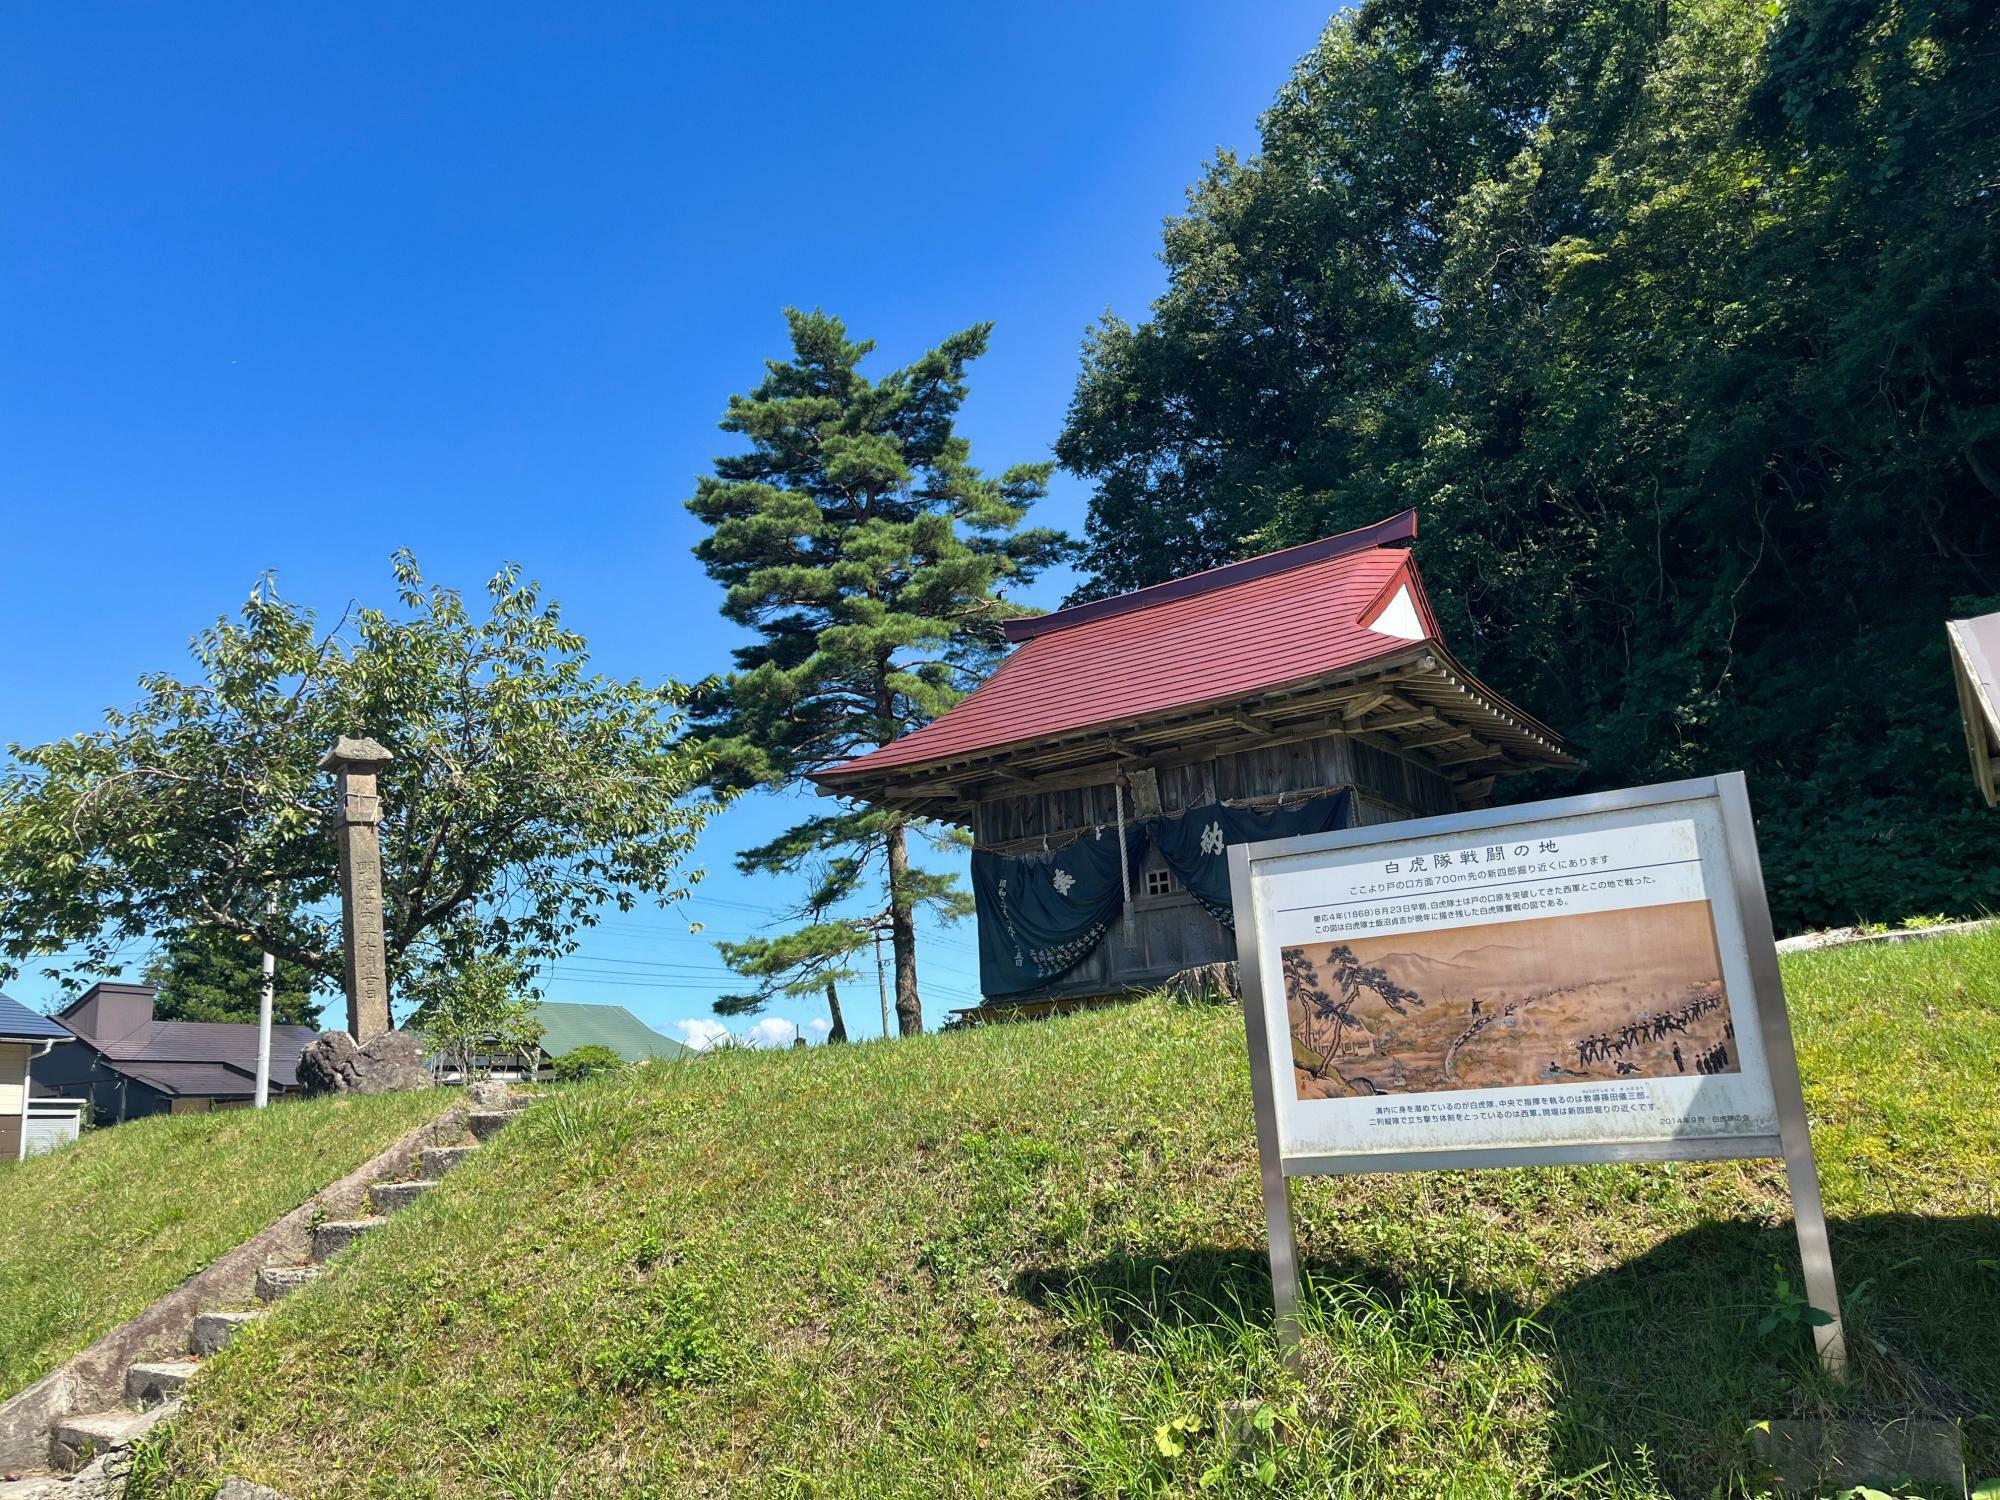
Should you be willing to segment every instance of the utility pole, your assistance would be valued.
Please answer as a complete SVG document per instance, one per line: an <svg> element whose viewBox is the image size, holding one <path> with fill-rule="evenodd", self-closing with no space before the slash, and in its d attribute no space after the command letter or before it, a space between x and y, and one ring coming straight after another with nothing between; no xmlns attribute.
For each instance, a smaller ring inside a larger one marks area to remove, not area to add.
<svg viewBox="0 0 2000 1500"><path fill-rule="evenodd" d="M269 1089L276 957L267 947L262 954L262 979L260 997L258 1054L255 1081L254 1106L260 1109L267 1105ZM274 891L267 899L266 916L276 916L277 899Z"/></svg>
<svg viewBox="0 0 2000 1500"><path fill-rule="evenodd" d="M380 803L377 776L394 756L373 739L342 736L318 764L337 775L338 803L333 816L338 843L343 922L344 974L350 1036L360 1045L391 1029L379 839Z"/></svg>
<svg viewBox="0 0 2000 1500"><path fill-rule="evenodd" d="M881 1010L882 1031L885 1039L891 1036L890 1005L888 988L882 948L883 936L881 931L878 927L873 933Z"/></svg>

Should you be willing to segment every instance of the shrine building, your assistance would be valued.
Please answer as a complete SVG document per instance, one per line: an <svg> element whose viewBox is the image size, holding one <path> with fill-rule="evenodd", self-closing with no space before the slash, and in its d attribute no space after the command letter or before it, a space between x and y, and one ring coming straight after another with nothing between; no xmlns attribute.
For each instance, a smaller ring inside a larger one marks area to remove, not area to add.
<svg viewBox="0 0 2000 1500"><path fill-rule="evenodd" d="M988 680L933 723L815 777L822 791L957 824L971 831L983 1001L973 1019L1064 1010L1153 989L1179 972L1235 958L1226 852L1229 844L1442 814L1486 805L1498 776L1577 763L1556 734L1473 679L1444 647L1412 554L1414 510L1373 526L1004 626L1015 648Z"/></svg>

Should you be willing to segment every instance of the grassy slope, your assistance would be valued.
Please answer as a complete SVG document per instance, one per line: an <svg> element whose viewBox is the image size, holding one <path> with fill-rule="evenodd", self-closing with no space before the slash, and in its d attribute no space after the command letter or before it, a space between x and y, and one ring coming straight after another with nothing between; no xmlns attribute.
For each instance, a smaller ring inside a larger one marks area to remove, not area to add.
<svg viewBox="0 0 2000 1500"><path fill-rule="evenodd" d="M22 1163L0 1163L0 1398L17 1391L383 1148L450 1102L441 1092L376 1098L283 1102L267 1110L155 1117L86 1133L76 1144Z"/></svg>
<svg viewBox="0 0 2000 1500"><path fill-rule="evenodd" d="M298 1495L1128 1495L1216 1493L1451 1495L1704 1493L1742 1471L1747 1422L1827 1406L1966 1415L1974 1465L2000 1471L2000 1231L1990 1194L2000 1166L2000 940L1991 936L1804 956L1786 967L1862 1384L1843 1398L1822 1387L1803 1328L1757 1337L1780 1267L1797 1262L1775 1163L1369 1177L1304 1185L1301 1242L1315 1281L1307 1379L1291 1382L1273 1357L1240 1019L1234 1011L1145 1005L1063 1021L846 1049L728 1055L568 1091L530 1115L218 1361L134 1493L205 1498L218 1476L242 1472ZM1221 1402L1268 1401L1291 1436L1232 1450L1218 1429Z"/></svg>

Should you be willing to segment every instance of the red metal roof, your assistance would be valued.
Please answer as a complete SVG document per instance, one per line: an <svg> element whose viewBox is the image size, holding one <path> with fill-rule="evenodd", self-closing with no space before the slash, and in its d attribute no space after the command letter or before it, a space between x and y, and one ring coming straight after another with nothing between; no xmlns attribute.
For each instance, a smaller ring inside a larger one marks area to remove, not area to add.
<svg viewBox="0 0 2000 1500"><path fill-rule="evenodd" d="M1369 629L1404 580L1427 638L1438 634L1409 552L1391 544L1415 537L1414 511L1378 525L1067 610L1014 623L1009 633L1022 642L991 677L937 721L814 778L831 784L849 776L939 762L1279 688L1410 650L1411 639Z"/></svg>

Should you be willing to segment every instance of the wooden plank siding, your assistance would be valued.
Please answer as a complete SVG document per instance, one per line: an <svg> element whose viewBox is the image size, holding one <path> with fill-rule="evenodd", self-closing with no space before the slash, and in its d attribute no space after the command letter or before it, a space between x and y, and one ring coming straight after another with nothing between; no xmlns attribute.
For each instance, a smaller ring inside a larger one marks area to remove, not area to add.
<svg viewBox="0 0 2000 1500"><path fill-rule="evenodd" d="M1209 802L1250 803L1286 801L1343 787L1355 789L1357 822L1368 825L1455 811L1458 805L1451 782L1427 767L1340 732L1312 739L1228 752L1156 770L1159 810L1170 816ZM1130 909L1084 961L1054 984L997 1002L996 1007L1082 997L1112 997L1152 988L1182 970L1235 958L1234 937L1186 893L1144 896L1146 871L1167 868L1155 849L1132 871L1135 897ZM1101 784L1011 795L982 801L974 809L971 821L977 848L1012 854L1063 847L1078 837L1117 827L1116 766L1107 764ZM1130 791L1123 798L1127 822L1139 817Z"/></svg>
<svg viewBox="0 0 2000 1500"><path fill-rule="evenodd" d="M0 1042L0 1162L11 1162L21 1157L22 1135L28 1095L28 1074L31 1049L28 1045Z"/></svg>
<svg viewBox="0 0 2000 1500"><path fill-rule="evenodd" d="M1365 801L1394 810L1393 818L1441 814L1458 810L1451 783L1431 769L1341 733L1295 744L1229 752L1156 771L1161 811L1170 815L1210 802L1290 801L1314 791L1353 786ZM980 801L971 818L976 847L1006 853L1060 847L1081 834L1116 827L1117 800L1112 783L1117 768L1106 765L1102 784L1012 795ZM1127 821L1138 816L1129 792L1124 800ZM1391 819L1364 816L1366 823Z"/></svg>

